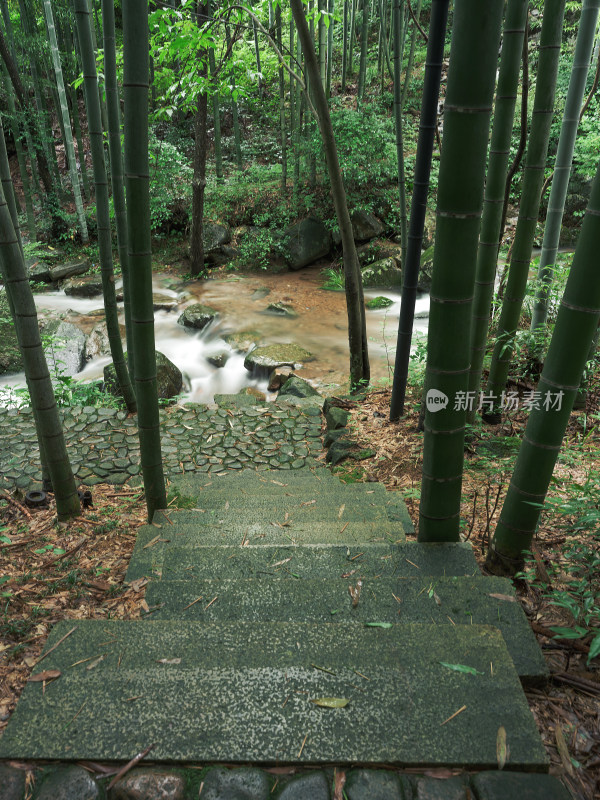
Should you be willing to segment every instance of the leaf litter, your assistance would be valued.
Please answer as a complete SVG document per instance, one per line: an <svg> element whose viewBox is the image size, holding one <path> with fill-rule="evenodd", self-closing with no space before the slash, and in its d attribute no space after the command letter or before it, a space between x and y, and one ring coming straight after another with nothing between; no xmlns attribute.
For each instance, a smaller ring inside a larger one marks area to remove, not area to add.
<svg viewBox="0 0 600 800"><path fill-rule="evenodd" d="M123 583L138 528L146 522L146 512L139 490L125 487L117 495L113 485L100 484L94 487L94 507L83 510L81 516L67 523L56 523L56 510L53 498L47 508L31 509L25 515L16 495L14 503L6 501L6 495L0 495L0 528L3 538L0 547L0 593L2 597L2 614L0 618L0 734L6 726L20 694L28 680L46 681L60 679L55 670L36 670L36 666L77 629L76 623L45 655L41 653L51 627L60 620L101 619L139 619L147 579L140 579L127 586ZM98 653L85 660L88 668L94 668L103 656Z"/></svg>

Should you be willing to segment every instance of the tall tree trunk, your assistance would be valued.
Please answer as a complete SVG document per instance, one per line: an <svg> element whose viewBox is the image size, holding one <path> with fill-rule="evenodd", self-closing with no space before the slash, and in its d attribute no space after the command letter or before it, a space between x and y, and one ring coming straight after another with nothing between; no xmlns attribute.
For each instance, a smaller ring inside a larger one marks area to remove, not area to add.
<svg viewBox="0 0 600 800"><path fill-rule="evenodd" d="M502 210L506 176L511 141L523 43L526 28L528 0L509 0L505 19L501 58L497 88L488 167L478 253L471 335L471 359L469 385L470 397L475 398L479 390L487 339L494 289L498 253L500 244ZM472 420L476 406L473 402L473 409L468 408L468 416Z"/></svg>
<svg viewBox="0 0 600 800"><path fill-rule="evenodd" d="M342 68L341 87L342 93L346 90L346 85L348 62L348 26L349 22L348 17L348 3L353 1L351 0L343 0L343 33L342 56Z"/></svg>
<svg viewBox="0 0 600 800"><path fill-rule="evenodd" d="M14 317L15 329L22 357L40 442L40 453L44 456L55 496L58 519L63 521L76 516L81 512L75 481L69 460L49 372L41 341L35 304L9 210L2 190L0 198L0 267Z"/></svg>
<svg viewBox="0 0 600 800"><path fill-rule="evenodd" d="M401 101L402 107L404 108L412 76L412 70L414 61L414 57L418 32L418 24L420 16L422 4L422 0L418 0L411 36L409 55Z"/></svg>
<svg viewBox="0 0 600 800"><path fill-rule="evenodd" d="M16 97L24 114L27 114L30 119L36 120L35 110L22 84L17 67L10 53L3 33L0 28L0 56L4 62L13 86ZM52 182L46 158L42 148L36 140L35 155L40 177L43 184L45 193L50 200L55 198Z"/></svg>
<svg viewBox="0 0 600 800"><path fill-rule="evenodd" d="M403 0L394 0L393 11L394 43L394 110L396 145L400 215L401 243L401 262L403 270L406 264L407 242L407 220L403 129L403 121L401 95L401 43L403 36ZM383 10L381 2L380 4L381 10Z"/></svg>
<svg viewBox="0 0 600 800"><path fill-rule="evenodd" d="M348 46L349 51L348 54L348 65L347 70L349 75L353 75L353 66L354 46L356 27L356 13L358 4L358 0L349 0L352 4L351 9L350 32Z"/></svg>
<svg viewBox="0 0 600 800"><path fill-rule="evenodd" d="M129 412L133 414L136 410L136 400L124 356L120 334L114 279L109 205L108 184L104 157L103 134L96 68L91 33L93 21L90 17L87 0L74 0L76 20L81 51L85 94L94 177L99 250L105 313L109 344L118 383Z"/></svg>
<svg viewBox="0 0 600 800"><path fill-rule="evenodd" d="M57 90L59 103L59 115L62 120L62 127L64 134L65 151L68 156L68 163L76 211L82 241L85 245L89 240L88 232L76 163L73 142L73 137L69 115L65 88L52 10L49 0L43 0L44 9Z"/></svg>
<svg viewBox="0 0 600 800"><path fill-rule="evenodd" d="M521 202L506 287L501 310L486 393L494 402L494 412L483 417L492 420L497 420L500 409L502 393L505 389L514 346L514 342L526 289L543 183L551 125L554 112L554 100L562 34L565 0L546 0L541 33L537 80L530 136L524 174Z"/></svg>
<svg viewBox="0 0 600 800"><path fill-rule="evenodd" d="M407 251L402 263L402 294L390 412L390 420L395 422L403 413L412 338L412 331L420 265L421 249L427 204L433 149L437 124L437 112L441 79L449 0L432 0L423 94L422 101L410 217L410 225L407 237ZM400 58L402 48L394 48L394 56ZM395 13L400 13L399 2L395 0Z"/></svg>
<svg viewBox="0 0 600 800"><path fill-rule="evenodd" d="M571 74L565 105L546 218L542 248L537 277L539 284L532 316L531 331L543 328L547 320L549 295L558 248L562 221L580 116L580 109L583 99L590 63L600 7L600 0L583 0Z"/></svg>
<svg viewBox="0 0 600 800"><path fill-rule="evenodd" d="M467 390L470 356L469 340L478 238L482 207L489 127L496 72L504 0L456 0L445 104L442 155L439 174L437 220L432 285L426 380L427 393L419 529L419 541L459 541L460 511L466 411L459 398ZM461 269L455 268L459 256Z"/></svg>
<svg viewBox="0 0 600 800"><path fill-rule="evenodd" d="M239 121L239 113L237 101L233 95L235 92L235 85L236 83L234 74L232 72L231 79L231 85L232 91L231 106L233 119L234 141L235 159L237 168L241 170L243 166L241 147L241 135ZM229 30L229 26L225 23L225 29L227 48L229 49L231 45L231 36Z"/></svg>
<svg viewBox="0 0 600 800"><path fill-rule="evenodd" d="M10 115L10 119L9 123L15 146L19 171L23 188L25 203L28 234L31 240L35 241L37 237L34 211L32 191L27 170L26 162L19 131L15 116L15 111L14 100L8 78L5 74L2 81L6 92Z"/></svg>
<svg viewBox="0 0 600 800"><path fill-rule="evenodd" d="M359 69L359 74L357 100L358 104L362 101L365 87L368 47L369 21L369 0L364 0L362 12L361 41L361 45Z"/></svg>
<svg viewBox="0 0 600 800"><path fill-rule="evenodd" d="M220 111L220 99L219 92L214 88L212 94L214 133L215 170L217 183L223 183L222 151L221 128ZM216 71L214 48L210 47L208 50L210 75L214 79ZM208 15L212 15L212 2L207 2Z"/></svg>
<svg viewBox="0 0 600 800"><path fill-rule="evenodd" d="M195 119L194 169L192 185L192 224L190 249L191 253L191 274L195 276L200 274L204 268L203 222L206 181L207 133L207 94L205 89L198 98ZM200 71L201 76L204 80L207 75L206 52L200 52L199 57L202 64ZM208 15L208 9L206 5L197 4L198 13L203 17ZM198 24L203 24L201 19Z"/></svg>
<svg viewBox="0 0 600 800"><path fill-rule="evenodd" d="M278 70L279 82L279 106L280 128L281 154L282 164L281 185L282 193L285 194L287 186L287 134L285 112L285 75L283 66L280 61ZM282 31L281 8L278 4L275 11L276 33L276 40L280 53L282 50Z"/></svg>
<svg viewBox="0 0 600 800"><path fill-rule="evenodd" d="M600 166L594 180L590 201L578 241L575 255L558 314L551 342L537 390L539 400L531 410L498 524L489 547L486 564L492 572L513 574L522 567L524 551L529 550L539 519L591 345L596 332L600 315L600 271L596 265L600 246Z"/></svg>
<svg viewBox="0 0 600 800"><path fill-rule="evenodd" d="M342 242L345 278L350 358L350 388L355 391L368 385L370 378L364 302L360 270L337 152L328 105L324 90L319 78L319 69L314 47L306 21L302 0L291 0L291 7L297 30L304 54L306 70L313 88L313 100L317 114L325 152L334 205Z"/></svg>
<svg viewBox="0 0 600 800"><path fill-rule="evenodd" d="M327 9L327 0L318 0L318 46L319 68L320 80L325 91L326 86L327 62L327 32L324 15Z"/></svg>
<svg viewBox="0 0 600 800"><path fill-rule="evenodd" d="M131 313L131 297L132 291L130 270L128 256L128 243L127 220L123 175L123 160L121 146L121 125L119 92L117 82L114 7L112 0L102 0L104 67L108 127L108 143L109 149L113 204L114 208L119 259L122 274L124 311L127 347L127 364L130 377L135 376L135 362Z"/></svg>
<svg viewBox="0 0 600 800"><path fill-rule="evenodd" d="M123 81L125 106L124 121L124 159L127 211L129 258L132 286L136 287L131 297L136 396L138 400L138 422L143 480L149 521L155 510L166 507L166 491L162 464L155 350L149 197L148 121L149 61L148 5L146 0L127 0L123 7L124 76Z"/></svg>
<svg viewBox="0 0 600 800"><path fill-rule="evenodd" d="M329 24L327 31L327 59L326 82L326 96L329 100L331 93L332 72L333 56L333 44L334 22L335 0L328 0Z"/></svg>

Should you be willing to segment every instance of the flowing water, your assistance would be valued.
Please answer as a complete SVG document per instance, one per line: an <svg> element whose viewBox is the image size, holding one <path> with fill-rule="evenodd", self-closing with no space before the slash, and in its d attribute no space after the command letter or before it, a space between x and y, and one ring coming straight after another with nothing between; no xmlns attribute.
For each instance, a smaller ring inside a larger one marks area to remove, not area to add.
<svg viewBox="0 0 600 800"><path fill-rule="evenodd" d="M315 267L292 273L241 276L237 275L213 280L178 283L169 275L154 275L154 292L178 300L177 310L155 312L156 349L163 353L181 369L185 383L185 401L210 402L215 393L234 393L251 384L266 392L266 382L253 377L244 367L244 354L234 350L223 337L231 333L253 331L256 344L296 343L313 354L316 359L297 370L300 375L310 380L318 387L335 387L346 383L349 365L345 293L322 290L320 268ZM365 291L365 297L386 296L394 303L386 309L366 311L372 381L389 378L393 364L400 304L400 293L383 289ZM35 297L40 315L60 315L89 332L97 321L102 299L83 299L65 296L64 292L49 292ZM203 331L197 332L176 324L183 307L199 301L219 311L219 318ZM109 356L92 360L76 377L82 380L92 380L102 377L102 369L110 360ZM424 296L417 301L415 331L423 335L427 332L429 298ZM269 303L285 303L297 313L294 319L264 313ZM0 386L24 385L23 374L0 377ZM229 355L224 367L216 368L208 359L223 353Z"/></svg>

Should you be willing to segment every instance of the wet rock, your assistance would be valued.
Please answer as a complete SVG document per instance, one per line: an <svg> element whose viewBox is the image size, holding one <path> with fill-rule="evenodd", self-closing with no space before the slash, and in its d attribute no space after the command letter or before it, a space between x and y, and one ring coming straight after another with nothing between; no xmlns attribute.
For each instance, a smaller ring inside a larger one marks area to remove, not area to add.
<svg viewBox="0 0 600 800"><path fill-rule="evenodd" d="M415 779L414 786L414 800L464 800L469 783L469 779L468 775L459 775L442 780L429 777L419 777Z"/></svg>
<svg viewBox="0 0 600 800"><path fill-rule="evenodd" d="M393 301L389 298L382 296L378 296L373 298L368 299L365 303L366 308L370 310L377 310L387 308L392 305L393 305Z"/></svg>
<svg viewBox="0 0 600 800"><path fill-rule="evenodd" d="M168 399L176 396L181 392L183 384L183 379L181 371L163 354L156 350L157 381L158 399ZM116 375L113 363L112 362L105 367L103 372L106 392L107 391L116 396L120 396L120 391L117 382ZM127 354L125 354L125 359L127 362Z"/></svg>
<svg viewBox="0 0 600 800"><path fill-rule="evenodd" d="M403 795L398 776L391 772L375 770L356 770L348 773L344 791L347 796L348 800L403 800Z"/></svg>
<svg viewBox="0 0 600 800"><path fill-rule="evenodd" d="M150 798L154 800L182 800L185 795L185 779L181 774L155 769L137 769L125 776L116 783L110 795L111 800L146 800Z"/></svg>
<svg viewBox="0 0 600 800"><path fill-rule="evenodd" d="M400 289L402 281L402 275L401 271L398 267L398 263L396 259L391 257L382 259L369 265L361 270L363 284L363 288L381 287Z"/></svg>
<svg viewBox="0 0 600 800"><path fill-rule="evenodd" d="M52 279L50 273L50 265L48 262L37 257L30 257L25 260L26 269L30 282L51 283Z"/></svg>
<svg viewBox="0 0 600 800"><path fill-rule="evenodd" d="M251 300L257 300L262 299L267 296L271 293L271 289L267 287L258 287L251 296Z"/></svg>
<svg viewBox="0 0 600 800"><path fill-rule="evenodd" d="M202 237L205 257L218 248L231 242L231 230L228 226L208 220L204 220Z"/></svg>
<svg viewBox="0 0 600 800"><path fill-rule="evenodd" d="M331 236L329 231L321 220L315 217L309 217L294 225L289 227L285 230L282 240L283 250L285 259L290 269L297 270L309 265L329 253L331 246Z"/></svg>
<svg viewBox="0 0 600 800"><path fill-rule="evenodd" d="M351 220L354 239L357 241L367 241L381 235L384 229L382 222L375 216L369 212L363 209L356 209L351 214Z"/></svg>
<svg viewBox="0 0 600 800"><path fill-rule="evenodd" d="M324 446L327 448L331 446L335 442L346 434L345 428L338 428L340 429L330 430L326 432L324 439Z"/></svg>
<svg viewBox="0 0 600 800"><path fill-rule="evenodd" d="M102 280L100 275L91 275L88 276L72 278L65 281L62 287L66 295L71 296L87 298L93 297L102 294Z"/></svg>
<svg viewBox="0 0 600 800"><path fill-rule="evenodd" d="M299 776L290 781L277 796L278 800L330 800L329 783L323 772L316 772Z"/></svg>
<svg viewBox="0 0 600 800"><path fill-rule="evenodd" d="M86 340L85 334L73 324L57 320L51 320L45 324L43 329L44 343L44 349L51 375L55 372L65 376L73 376L82 370Z"/></svg>
<svg viewBox="0 0 600 800"><path fill-rule="evenodd" d="M434 251L434 247L433 245L421 253L419 277L417 287L419 291L428 293L431 288L433 269Z"/></svg>
<svg viewBox="0 0 600 800"><path fill-rule="evenodd" d="M268 390L272 392L278 391L289 377L291 372L292 367L286 367L284 366L274 371L269 378Z"/></svg>
<svg viewBox="0 0 600 800"><path fill-rule="evenodd" d="M196 303L187 307L180 316L177 323L195 329L201 330L208 326L218 315L217 311L200 303Z"/></svg>
<svg viewBox="0 0 600 800"><path fill-rule="evenodd" d="M257 344L262 339L261 335L258 331L250 330L246 330L224 335L223 338L230 346L240 352L246 352Z"/></svg>
<svg viewBox="0 0 600 800"><path fill-rule="evenodd" d="M260 313L262 313L267 315L291 318L296 318L298 315L296 311L289 305L281 302L271 303Z"/></svg>
<svg viewBox="0 0 600 800"><path fill-rule="evenodd" d="M91 268L91 263L86 257L49 267L51 282L55 282L67 279L78 275L82 275L88 272Z"/></svg>
<svg viewBox="0 0 600 800"><path fill-rule="evenodd" d="M26 773L22 770L16 769L0 763L0 787L2 787L2 795L3 800L21 800L25 795L25 783Z"/></svg>
<svg viewBox="0 0 600 800"><path fill-rule="evenodd" d="M355 443L349 439L341 438L331 444L326 455L326 462L334 466L349 457L350 457L355 448Z"/></svg>
<svg viewBox="0 0 600 800"><path fill-rule="evenodd" d="M377 239L361 245L357 246L357 253L360 265L363 267L386 258L391 258L395 259L397 267L401 268L401 247L399 243L395 243L387 240Z"/></svg>
<svg viewBox="0 0 600 800"><path fill-rule="evenodd" d="M4 290L0 290L0 374L20 372L23 368L21 355L6 294Z"/></svg>
<svg viewBox="0 0 600 800"><path fill-rule="evenodd" d="M259 371L268 372L279 367L286 366L295 367L297 364L304 363L314 360L314 356L307 351L295 344L289 343L283 344L274 344L256 348L247 354L244 363L245 368L251 371Z"/></svg>
<svg viewBox="0 0 600 800"><path fill-rule="evenodd" d="M49 773L42 783L36 795L36 800L95 800L101 796L100 789L88 772L81 767L72 765L58 768Z"/></svg>
<svg viewBox="0 0 600 800"><path fill-rule="evenodd" d="M159 293L153 293L153 310L159 310L172 311L177 309L178 305L178 298L172 296L167 294Z"/></svg>
<svg viewBox="0 0 600 800"><path fill-rule="evenodd" d="M334 430L346 427L349 417L349 412L341 408L334 406L330 406L325 413L326 424L328 430Z"/></svg>
<svg viewBox="0 0 600 800"><path fill-rule="evenodd" d="M110 354L110 346L106 322L103 321L96 324L86 339L84 357L85 362L89 362L93 359Z"/></svg>
<svg viewBox="0 0 600 800"><path fill-rule="evenodd" d="M267 800L270 796L270 788L268 779L265 773L258 769L250 768L244 768L228 770L224 768L213 768L208 770L204 779L204 786L202 792L202 800Z"/></svg>
<svg viewBox="0 0 600 800"><path fill-rule="evenodd" d="M507 798L519 798L519 800L536 800L542 796L545 800L567 800L571 799L571 794L563 784L555 777L547 774L531 774L497 770L492 772L482 772L473 776L471 783L477 797L481 800L503 800Z"/></svg>
<svg viewBox="0 0 600 800"><path fill-rule="evenodd" d="M213 366L217 368L221 368L225 366L230 357L230 353L226 351L222 351L212 355L207 356L206 360Z"/></svg>
<svg viewBox="0 0 600 800"><path fill-rule="evenodd" d="M317 396L319 396L319 392L306 380L297 376L292 374L284 383L279 393L279 396L292 396L302 398Z"/></svg>

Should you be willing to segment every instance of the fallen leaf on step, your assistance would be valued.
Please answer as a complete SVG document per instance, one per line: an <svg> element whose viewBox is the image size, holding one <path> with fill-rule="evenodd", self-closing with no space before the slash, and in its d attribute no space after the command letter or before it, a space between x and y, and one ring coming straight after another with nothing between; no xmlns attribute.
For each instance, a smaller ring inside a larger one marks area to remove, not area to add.
<svg viewBox="0 0 600 800"><path fill-rule="evenodd" d="M322 697L320 698L312 699L309 701L320 707L331 708L343 708L349 704L350 700L345 698L329 697Z"/></svg>
<svg viewBox="0 0 600 800"><path fill-rule="evenodd" d="M489 593L490 597L500 600L514 603L518 601L515 596L499 593Z"/></svg>
<svg viewBox="0 0 600 800"><path fill-rule="evenodd" d="M451 670L466 674L479 675L483 675L484 673L472 667L466 665L456 664L452 664L444 662L438 662L443 666Z"/></svg>
<svg viewBox="0 0 600 800"><path fill-rule="evenodd" d="M379 628L388 629L393 627L393 624L389 622L367 622L363 624L366 626L364 627L375 627Z"/></svg>
<svg viewBox="0 0 600 800"><path fill-rule="evenodd" d="M95 668L100 662L104 660L106 654L103 654L90 663L86 668L86 670L91 670Z"/></svg>
<svg viewBox="0 0 600 800"><path fill-rule="evenodd" d="M342 504L339 510L338 515L338 519L341 518L344 512L345 508L345 504Z"/></svg>
<svg viewBox="0 0 600 800"><path fill-rule="evenodd" d="M173 665L171 664L180 664L181 662L181 658L174 658L170 659L166 658L161 658L163 659L157 659L157 663Z"/></svg>
<svg viewBox="0 0 600 800"><path fill-rule="evenodd" d="M46 670L31 676L30 675L29 682L40 682L52 680L56 679L61 676L60 670L50 669L51 670Z"/></svg>
<svg viewBox="0 0 600 800"><path fill-rule="evenodd" d="M356 607L358 604L362 587L362 582L363 581L359 580L354 588L350 584L348 587L349 592L352 599L352 607Z"/></svg>
<svg viewBox="0 0 600 800"><path fill-rule="evenodd" d="M334 791L333 800L344 800L343 788L345 784L346 780L346 773L343 771L334 770Z"/></svg>
<svg viewBox="0 0 600 800"><path fill-rule="evenodd" d="M508 756L508 750L506 736L506 731L504 727L500 726L497 733L496 750L498 766L499 770L502 770L506 763Z"/></svg>

